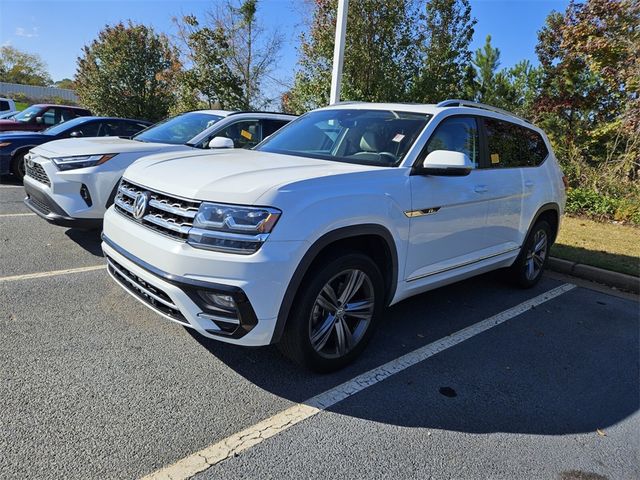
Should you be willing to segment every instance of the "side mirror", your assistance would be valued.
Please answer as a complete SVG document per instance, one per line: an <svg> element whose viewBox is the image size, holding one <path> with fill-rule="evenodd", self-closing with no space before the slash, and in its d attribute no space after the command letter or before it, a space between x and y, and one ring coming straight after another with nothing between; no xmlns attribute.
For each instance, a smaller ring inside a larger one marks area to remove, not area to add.
<svg viewBox="0 0 640 480"><path fill-rule="evenodd" d="M428 154L423 162L422 167L416 173L423 175L446 176L465 176L469 174L474 167L471 161L467 155L461 152L444 150L437 150Z"/></svg>
<svg viewBox="0 0 640 480"><path fill-rule="evenodd" d="M74 131L70 133L70 137L82 137L83 135L84 134L80 131Z"/></svg>
<svg viewBox="0 0 640 480"><path fill-rule="evenodd" d="M210 149L231 148L235 147L233 140L226 137L215 137L209 142L208 147Z"/></svg>
<svg viewBox="0 0 640 480"><path fill-rule="evenodd" d="M43 117L41 116L37 116L39 117L35 117L35 122L38 124L42 124L43 122Z"/></svg>

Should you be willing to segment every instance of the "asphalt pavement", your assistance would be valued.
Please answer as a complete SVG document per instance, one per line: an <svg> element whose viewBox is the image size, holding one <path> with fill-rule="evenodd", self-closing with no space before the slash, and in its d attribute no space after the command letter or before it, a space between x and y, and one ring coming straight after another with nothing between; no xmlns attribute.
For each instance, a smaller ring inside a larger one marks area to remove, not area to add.
<svg viewBox="0 0 640 480"><path fill-rule="evenodd" d="M507 284L497 272L417 296L388 309L378 332L360 360L332 375L314 375L286 361L274 347L240 348L208 340L153 313L118 287L103 269L81 269L103 265L98 232L79 232L53 226L28 213L21 200L25 193L19 185L0 184L0 328L2 332L0 399L0 479L125 479L142 477L172 464L381 365L445 339L573 280L548 274L533 290L519 290ZM306 419L195 475L197 479L310 478L462 478L594 480L640 478L640 369L639 306L637 298L600 287L594 290L582 282L579 286L378 381ZM81 268L73 273L60 274L61 270Z"/></svg>

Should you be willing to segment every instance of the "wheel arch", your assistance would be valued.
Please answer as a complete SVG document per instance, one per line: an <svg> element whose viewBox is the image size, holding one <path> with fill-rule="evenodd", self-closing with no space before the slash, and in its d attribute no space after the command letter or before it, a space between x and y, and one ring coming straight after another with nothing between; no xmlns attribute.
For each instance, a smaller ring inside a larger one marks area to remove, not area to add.
<svg viewBox="0 0 640 480"><path fill-rule="evenodd" d="M368 252L375 246L381 245L385 247L374 260L379 265L383 258L385 263L381 269L385 283L385 289L386 293L385 304L389 303L395 294L398 276L398 256L394 238L386 227L376 224L362 224L338 228L323 235L313 243L303 256L290 280L281 303L277 318L271 343L277 343L281 337L284 331L290 311L300 286L314 264L325 255L329 253L332 247L347 247Z"/></svg>
<svg viewBox="0 0 640 480"><path fill-rule="evenodd" d="M558 204L551 202L543 205L539 208L529 224L525 238L528 238L531 231L536 222L541 219L544 219L549 222L553 230L552 233L552 243L554 243L558 233L560 221L560 208Z"/></svg>

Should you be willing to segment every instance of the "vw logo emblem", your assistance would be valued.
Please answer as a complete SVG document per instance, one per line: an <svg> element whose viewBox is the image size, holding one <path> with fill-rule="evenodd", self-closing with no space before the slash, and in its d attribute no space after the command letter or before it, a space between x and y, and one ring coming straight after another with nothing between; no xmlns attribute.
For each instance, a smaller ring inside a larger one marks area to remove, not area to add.
<svg viewBox="0 0 640 480"><path fill-rule="evenodd" d="M138 193L134 201L133 210L133 215L135 219L141 219L145 214L147 209L149 196L149 192L142 192Z"/></svg>

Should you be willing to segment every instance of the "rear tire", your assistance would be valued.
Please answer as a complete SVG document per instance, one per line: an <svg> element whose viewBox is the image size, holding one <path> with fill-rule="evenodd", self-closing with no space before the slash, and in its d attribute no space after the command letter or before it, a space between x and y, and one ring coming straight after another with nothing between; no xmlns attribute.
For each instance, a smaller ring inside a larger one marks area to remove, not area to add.
<svg viewBox="0 0 640 480"><path fill-rule="evenodd" d="M278 346L282 353L297 363L316 372L329 372L337 370L345 366L356 358L366 346L374 332L384 305L384 281L379 269L370 257L360 253L348 252L324 260L307 274L297 293L281 340Z"/></svg>
<svg viewBox="0 0 640 480"><path fill-rule="evenodd" d="M24 159L26 152L18 152L13 158L11 167L13 175L21 181L22 181L25 175L25 168Z"/></svg>
<svg viewBox="0 0 640 480"><path fill-rule="evenodd" d="M524 243L520 253L514 263L509 269L509 273L511 278L514 283L522 288L530 288L536 285L540 281L549 257L549 250L551 246L551 234L552 230L550 224L544 220L538 220L534 225Z"/></svg>

